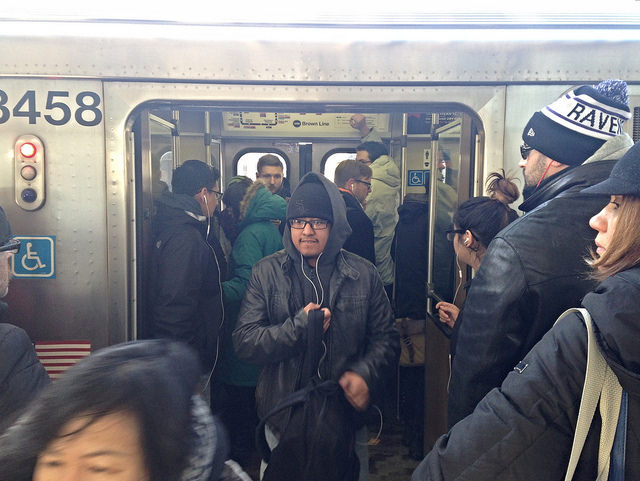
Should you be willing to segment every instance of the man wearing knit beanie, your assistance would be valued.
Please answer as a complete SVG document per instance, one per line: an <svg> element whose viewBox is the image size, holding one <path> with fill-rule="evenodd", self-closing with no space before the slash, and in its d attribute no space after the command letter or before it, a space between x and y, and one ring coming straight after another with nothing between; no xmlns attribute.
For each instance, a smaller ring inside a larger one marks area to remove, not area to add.
<svg viewBox="0 0 640 481"><path fill-rule="evenodd" d="M284 250L263 259L253 266L233 338L238 358L262 367L256 390L256 405L261 419L288 395L306 385L309 379L300 379L302 372L311 372L314 378L338 381L349 403L357 410L363 410L378 396L395 368L399 351L399 338L394 326L393 315L379 275L373 264L341 248L351 232L347 219L345 205L337 186L320 174L310 173L303 177L289 200L283 239ZM295 479L299 468L297 456L284 450L284 442L279 455L287 457L282 464L272 456L263 479ZM325 355L318 363L310 365L307 353L307 339L314 327L321 328ZM267 418L266 437L271 449L279 442L287 425L287 416L277 415ZM366 451L367 432L365 425L356 432L356 451L360 460L360 480L367 480L368 466ZM336 459L333 463L322 463L329 471L314 475L328 479L345 479L333 471ZM310 325L310 310L321 311L320 325Z"/></svg>
<svg viewBox="0 0 640 481"><path fill-rule="evenodd" d="M605 196L586 196L579 191L607 178L614 164L634 143L622 129L623 122L630 118L626 83L619 80L607 80L595 86L580 86L569 91L533 115L523 129L522 166L525 182L524 201L519 208L527 214L508 226L494 238L470 287L463 310L456 323L454 334L457 339L450 381L448 422L451 426L472 412L477 404L491 389L500 385L504 378L542 337L564 310L579 305L582 297L596 285L588 276L583 258L593 244L594 235L587 222L608 202Z"/></svg>

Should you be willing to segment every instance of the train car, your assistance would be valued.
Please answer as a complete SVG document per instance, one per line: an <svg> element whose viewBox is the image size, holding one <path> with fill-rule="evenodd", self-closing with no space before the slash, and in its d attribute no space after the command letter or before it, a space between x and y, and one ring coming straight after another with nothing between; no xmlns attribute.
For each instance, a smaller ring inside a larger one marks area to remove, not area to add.
<svg viewBox="0 0 640 481"><path fill-rule="evenodd" d="M430 184L430 207L451 214L456 204L482 192L485 175L500 168L516 172L522 129L531 114L574 85L620 77L628 82L634 119L623 126L637 141L640 131L640 32L635 18L623 24L529 26L514 23L490 29L488 25L423 22L354 24L322 23L311 24L203 23L51 20L45 21L0 20L0 201L24 247L14 259L7 320L26 329L38 341L85 340L95 349L144 335L147 278L154 197L170 183L171 170L192 157L220 168L222 185L235 174L255 175L256 156L269 152L281 156L292 190L307 171L318 171L332 177L336 162L353 155L361 135L348 125L351 114L360 113L379 132L402 171L402 194L423 193ZM448 345L432 323L427 323L428 334L427 446L444 430ZM433 271L453 265L453 250L450 256L432 258L429 266L436 293L449 301L456 289L472 272L434 278ZM432 223L430 236L432 253L439 241ZM437 161L445 151L448 159L443 167Z"/></svg>

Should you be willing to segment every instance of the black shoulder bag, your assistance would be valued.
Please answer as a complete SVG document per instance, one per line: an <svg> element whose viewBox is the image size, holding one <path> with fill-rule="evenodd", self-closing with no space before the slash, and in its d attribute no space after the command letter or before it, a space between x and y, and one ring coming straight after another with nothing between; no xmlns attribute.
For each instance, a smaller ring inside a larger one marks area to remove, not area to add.
<svg viewBox="0 0 640 481"><path fill-rule="evenodd" d="M268 463L262 481L357 481L359 474L359 464L355 451L355 411L345 398L343 390L335 380L321 381L316 374L321 355L322 331L324 316L321 310L309 311L309 328L307 344L307 350L303 364L301 383L304 387L292 393L277 404L265 417L261 419L256 431L256 444L263 459ZM265 439L265 425L272 416L286 409L291 409L291 415L277 446L272 452Z"/></svg>

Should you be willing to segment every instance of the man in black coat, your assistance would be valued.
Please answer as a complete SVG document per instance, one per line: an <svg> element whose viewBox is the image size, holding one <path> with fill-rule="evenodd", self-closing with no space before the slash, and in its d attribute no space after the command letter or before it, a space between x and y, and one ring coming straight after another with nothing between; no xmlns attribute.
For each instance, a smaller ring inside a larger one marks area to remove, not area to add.
<svg viewBox="0 0 640 481"><path fill-rule="evenodd" d="M50 383L49 377L38 359L32 343L24 330L11 324L0 323L0 435L16 419L20 412L41 389ZM4 211L0 206L0 298L4 297L8 291L10 271L9 265L10 259L19 249L19 243L11 240L11 229ZM0 322L8 307L6 303L0 301Z"/></svg>
<svg viewBox="0 0 640 481"><path fill-rule="evenodd" d="M581 195L580 191L607 178L614 164L634 143L622 130L622 123L631 117L626 85L623 81L605 81L594 87L582 86L571 91L533 115L523 130L522 164L525 179L524 202L519 208L526 213L502 231L494 238L470 287L463 310L459 316L456 354L453 359L449 396L448 423L452 426L473 411L478 402L493 388L500 385L508 373L543 336L563 311L580 303L582 297L596 285L587 275L584 259L593 243L594 235L588 224L589 219L598 212L606 201L606 197Z"/></svg>
<svg viewBox="0 0 640 481"><path fill-rule="evenodd" d="M343 248L364 258L375 264L374 232L372 222L365 212L366 198L371 190L372 169L367 165L354 159L350 159L342 162L336 167L334 181L342 195L346 206L347 220L352 232L345 242Z"/></svg>
<svg viewBox="0 0 640 481"><path fill-rule="evenodd" d="M154 252L151 281L151 328L154 337L181 340L195 348L199 354L202 366L207 374L213 367L219 351L219 334L224 317L221 282L221 260L211 242L211 220L221 196L219 189L219 174L217 170L198 160L188 160L175 170L172 179L172 191L164 192L156 201L157 214L154 219Z"/></svg>

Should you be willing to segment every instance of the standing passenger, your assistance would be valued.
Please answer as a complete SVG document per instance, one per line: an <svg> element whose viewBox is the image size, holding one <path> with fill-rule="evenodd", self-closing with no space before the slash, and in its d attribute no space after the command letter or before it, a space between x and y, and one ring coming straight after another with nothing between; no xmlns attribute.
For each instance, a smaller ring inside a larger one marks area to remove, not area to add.
<svg viewBox="0 0 640 481"><path fill-rule="evenodd" d="M508 375L499 389L492 389L478 405L474 412L453 427L449 433L441 437L413 474L412 481L481 481L560 480L565 479L576 428L587 363L587 334L582 315L574 312L556 323ZM638 430L640 411L640 352L637 347L640 340L640 181L640 144L636 144L615 165L608 179L584 190L584 194L606 194L602 210L587 221L597 234L589 263L592 267L591 277L602 282L585 296L582 305L590 314L598 350L628 395L626 437L620 435L622 451L616 448L610 453L604 453L602 470L600 466L599 443L601 432L600 412L592 420L573 480L582 480L609 479L640 480L640 438ZM550 232L537 240L543 243L553 242Z"/></svg>
<svg viewBox="0 0 640 481"><path fill-rule="evenodd" d="M394 264L391 254L391 247L398 218L398 208L400 200L400 172L393 159L388 155L384 144L377 142L365 142L357 147L356 159L371 167L372 171L371 192L368 198L366 214L373 222L376 265L388 296L391 300L392 289L394 280Z"/></svg>
<svg viewBox="0 0 640 481"><path fill-rule="evenodd" d="M219 354L219 335L224 317L219 260L214 249L207 240L210 234L211 219L222 195L219 191L219 174L216 169L198 160L188 160L174 171L172 179L172 192L164 192L157 202L157 214L155 219L154 252L151 282L152 333L154 337L181 340L195 348L199 355L202 366L207 374L212 370Z"/></svg>
<svg viewBox="0 0 640 481"><path fill-rule="evenodd" d="M261 179L269 190L274 194L276 194L282 197L287 201L289 197L289 192L286 192L284 188L284 168L282 162L276 155L271 154L267 154L260 157L257 166L256 179Z"/></svg>
<svg viewBox="0 0 640 481"><path fill-rule="evenodd" d="M10 324L0 323L0 433L11 424L20 412L37 393L50 382L48 375L39 361L33 346L26 332L20 328ZM20 243L11 239L12 235L10 225L4 211L0 206L0 299L7 295L9 286L11 256L15 255L20 248ZM8 308L7 304L0 300L0 321L3 319Z"/></svg>
<svg viewBox="0 0 640 481"><path fill-rule="evenodd" d="M594 287L594 283L586 274L582 258L593 243L588 221L601 207L604 197L580 195L580 190L599 182L607 177L616 160L622 156L633 143L628 135L622 131L622 123L631 117L626 83L619 81L605 81L595 86L578 86L532 116L523 131L522 162L525 183L523 204L519 207L526 214L499 233L491 243L466 298L464 309L457 322L461 323L452 368L449 396L449 427L470 414L487 392L501 384L507 374L549 329L559 314L568 308L579 304L584 294Z"/></svg>
<svg viewBox="0 0 640 481"><path fill-rule="evenodd" d="M297 377L303 362L308 326L308 311L320 308L324 314L323 330L326 353L319 365L318 372L322 379L338 380L350 404L357 410L363 410L380 394L379 390L396 365L399 346L391 309L378 274L373 266L358 256L340 249L351 232L345 215L345 205L336 186L320 174L310 173L302 178L288 205L283 243L286 249L257 262L252 271L233 338L239 358L262 366L256 393L258 415L263 417L282 399L299 388ZM368 479L368 462L366 452L367 433L365 425L356 434L362 479ZM267 441L277 439L284 430L287 420L279 417L266 427Z"/></svg>
<svg viewBox="0 0 640 481"><path fill-rule="evenodd" d="M235 350L232 345L231 334L235 327L240 306L253 265L263 258L283 248L282 237L276 225L284 221L287 205L283 198L270 192L260 180L256 180L246 191L244 196L238 204L238 235L233 245L230 264L230 279L223 283L225 309L227 316L227 325L225 331L224 353L220 367L221 404L214 407L220 410L220 415L227 428L230 438L230 456L246 469L249 464L253 450L254 433L258 422L255 406L255 388L258 380L259 366L247 363L237 358ZM227 193L231 190L230 186L225 192L224 201L227 202ZM229 205L231 209L236 209L236 205Z"/></svg>
<svg viewBox="0 0 640 481"><path fill-rule="evenodd" d="M365 212L366 204L366 199L371 190L371 183L372 171L370 167L354 159L342 161L336 168L334 180L340 191L346 206L346 216L352 233L345 242L343 248L348 251L357 254L375 264L375 256L373 224Z"/></svg>

